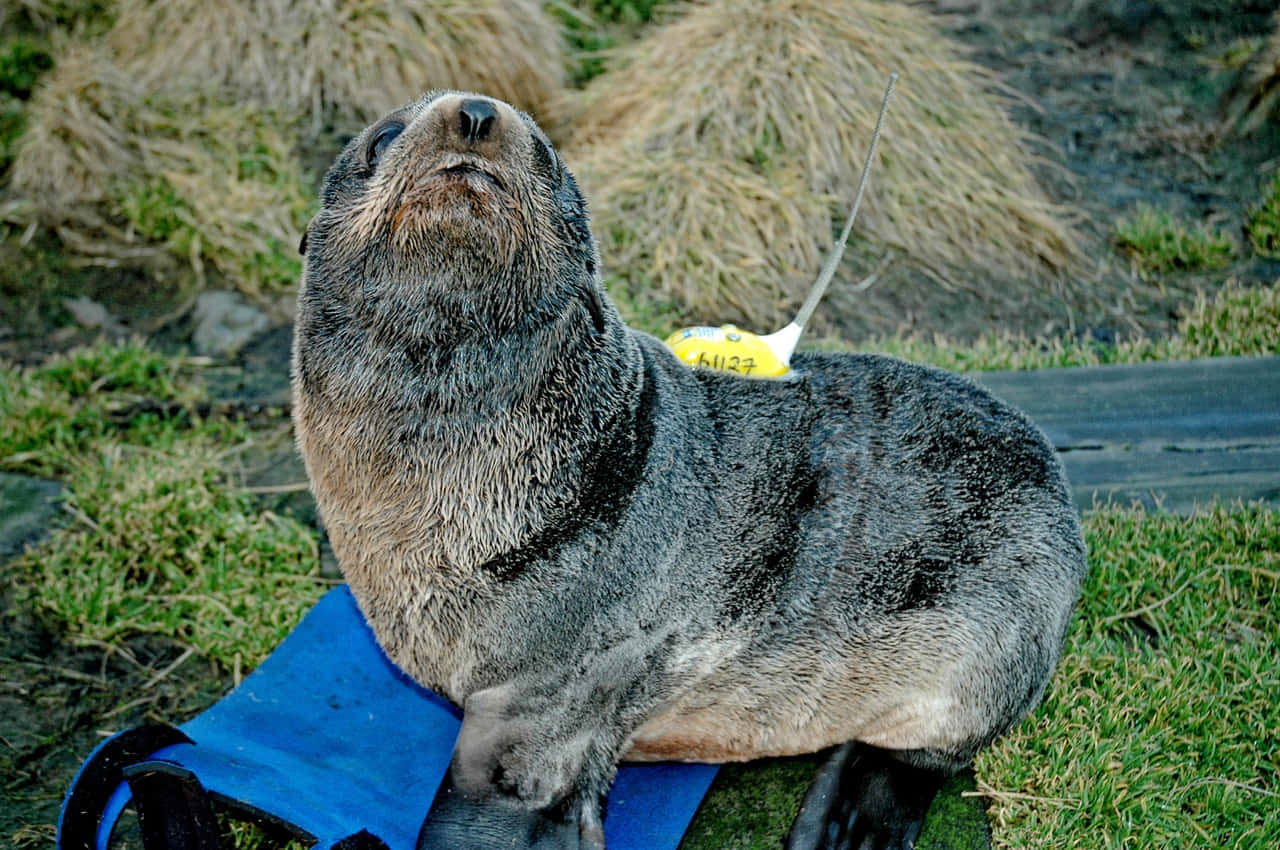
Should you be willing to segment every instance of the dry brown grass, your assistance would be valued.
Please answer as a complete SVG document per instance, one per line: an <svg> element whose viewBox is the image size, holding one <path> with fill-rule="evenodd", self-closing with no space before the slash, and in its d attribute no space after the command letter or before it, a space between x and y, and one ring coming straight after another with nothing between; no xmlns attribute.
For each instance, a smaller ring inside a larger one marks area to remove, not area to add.
<svg viewBox="0 0 1280 850"><path fill-rule="evenodd" d="M119 18L108 39L121 67L135 74L147 88L214 87L238 98L250 98L290 112L308 112L314 121L349 119L362 126L423 92L437 87L484 91L546 118L549 102L558 99L565 77L565 55L559 28L537 0L499 0L415 2L401 0L376 4L355 0L122 0Z"/></svg>
<svg viewBox="0 0 1280 850"><path fill-rule="evenodd" d="M187 267L202 281L209 265L243 292L257 296L293 286L300 268L295 249L314 195L296 153L329 125L352 130L431 88L483 89L545 117L551 103L561 101L565 65L559 29L536 0L370 4L357 0L119 0L114 26L98 39L68 47L31 102L28 125L12 169L12 186L21 201L6 205L6 218L27 217L55 230L77 257L99 264L144 264L161 272Z"/></svg>
<svg viewBox="0 0 1280 850"><path fill-rule="evenodd" d="M961 286L967 271L990 269L1034 287L1072 267L1081 259L1064 210L1049 202L1030 174L1025 134L1006 116L993 74L961 58L926 12L908 6L860 0L750 0L688 3L685 12L613 57L614 69L593 82L577 102L570 162L578 166L593 203L606 265L633 287L687 300L690 318L749 320L753 326L785 322L813 278L852 197L886 80L895 69L902 75L886 124L875 173L855 233L927 270L936 284ZM759 196L787 199L766 217L758 208ZM1007 293L986 291L982 295L998 300Z"/></svg>
<svg viewBox="0 0 1280 850"><path fill-rule="evenodd" d="M588 191L596 213L595 233L604 245L606 266L625 275L631 283L653 286L662 299L669 299L690 312L713 307L720 312L700 315L704 319L748 321L779 315L796 291L787 284L812 278L822 262L819 237L830 229L829 199L804 190L801 174L791 173L788 180L760 174L744 161L719 160L693 152L683 157L634 157L631 150L606 144L591 153ZM596 170L609 173L608 184L596 187Z"/></svg>
<svg viewBox="0 0 1280 850"><path fill-rule="evenodd" d="M1280 10L1272 17L1272 32L1251 58L1238 84L1234 86L1233 96L1227 108L1227 124L1238 132L1245 133L1253 131L1269 120L1280 120Z"/></svg>
<svg viewBox="0 0 1280 850"><path fill-rule="evenodd" d="M298 272L295 248L312 199L294 152L298 120L261 106L222 103L190 93L168 98L146 94L138 80L105 60L100 49L85 48L63 54L57 71L34 102L11 179L15 192L30 199L36 220L55 230L68 248L87 261L104 265L159 264L160 271L187 262L200 279L208 262L248 295L259 295L291 285Z"/></svg>

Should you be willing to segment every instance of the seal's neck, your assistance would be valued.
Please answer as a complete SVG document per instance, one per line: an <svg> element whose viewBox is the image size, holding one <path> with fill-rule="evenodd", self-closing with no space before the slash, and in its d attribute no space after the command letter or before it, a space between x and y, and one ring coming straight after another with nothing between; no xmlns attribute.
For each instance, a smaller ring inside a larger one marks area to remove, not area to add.
<svg viewBox="0 0 1280 850"><path fill-rule="evenodd" d="M295 415L299 441L318 502L339 559L354 584L361 572L408 570L461 578L496 562L510 567L512 555L570 524L605 469L608 446L634 445L642 385L640 353L614 309L601 300L593 308L570 291L565 298L536 307L544 314L500 330L466 327L425 335L368 324L351 306L300 302L294 357Z"/></svg>

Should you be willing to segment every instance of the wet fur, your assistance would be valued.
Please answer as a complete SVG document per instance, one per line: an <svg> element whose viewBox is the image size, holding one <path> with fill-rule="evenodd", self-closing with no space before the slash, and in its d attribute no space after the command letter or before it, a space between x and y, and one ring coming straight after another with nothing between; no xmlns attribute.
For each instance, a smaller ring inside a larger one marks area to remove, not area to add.
<svg viewBox="0 0 1280 850"><path fill-rule="evenodd" d="M299 443L328 532L350 585L384 649L413 677L465 707L465 716L440 821L521 818L523 846L600 846L598 808L619 758L725 760L813 751L851 739L896 751L903 762L945 771L961 766L1036 705L1053 670L1084 567L1084 548L1061 468L1043 435L1024 417L965 378L875 355L797 354L795 381L755 381L685 368L655 339L626 327L601 289L584 201L541 133L527 117L500 104L500 135L476 145L460 142L450 124L461 95L437 92L392 115L408 126L373 169L364 160L375 125L351 143L327 176L323 209L309 228L294 351L295 416ZM502 188L474 176L442 177L431 169L460 158L487 164Z"/></svg>

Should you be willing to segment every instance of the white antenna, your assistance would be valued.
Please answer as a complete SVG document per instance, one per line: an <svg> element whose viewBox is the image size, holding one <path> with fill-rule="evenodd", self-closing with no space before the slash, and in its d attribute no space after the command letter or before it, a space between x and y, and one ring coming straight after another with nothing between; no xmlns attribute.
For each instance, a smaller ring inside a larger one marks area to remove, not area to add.
<svg viewBox="0 0 1280 850"><path fill-rule="evenodd" d="M820 274L794 320L784 328L774 333L760 338L778 357L784 364L788 362L807 323L829 285L842 256L861 202L891 96L899 75L895 71L890 77L882 102L858 185L851 212L840 236Z"/></svg>

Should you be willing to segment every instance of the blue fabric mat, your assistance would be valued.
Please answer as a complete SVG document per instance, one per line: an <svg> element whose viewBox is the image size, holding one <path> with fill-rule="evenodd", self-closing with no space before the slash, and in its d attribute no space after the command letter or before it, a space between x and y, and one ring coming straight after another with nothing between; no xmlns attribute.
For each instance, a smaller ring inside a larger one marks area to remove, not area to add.
<svg viewBox="0 0 1280 850"><path fill-rule="evenodd" d="M273 815L313 834L320 849L364 828L383 839L391 850L413 850L420 825L447 768L461 720L458 711L447 701L415 684L396 668L379 649L345 585L328 593L271 656L233 692L181 728L196 744L178 744L158 750L152 757L175 762L194 772L207 790ZM675 850L717 770L715 765L623 765L610 796L604 826L609 850ZM127 798L127 787L111 803L98 838L100 849Z"/></svg>

